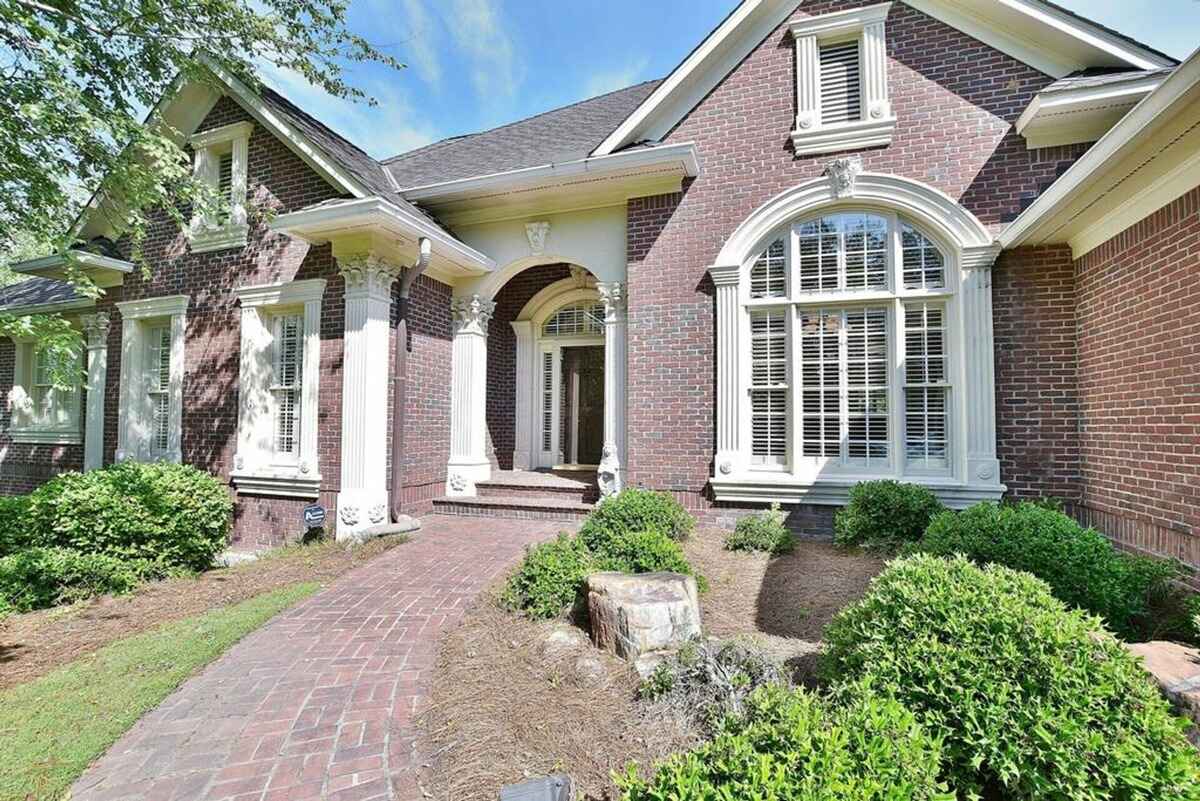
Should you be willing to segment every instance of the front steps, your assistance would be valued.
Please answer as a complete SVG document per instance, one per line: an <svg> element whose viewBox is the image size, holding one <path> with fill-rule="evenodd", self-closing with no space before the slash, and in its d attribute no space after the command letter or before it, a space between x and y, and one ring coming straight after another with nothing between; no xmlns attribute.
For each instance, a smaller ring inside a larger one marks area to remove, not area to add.
<svg viewBox="0 0 1200 801"><path fill-rule="evenodd" d="M434 511L443 514L467 516L546 520L560 520L566 522L578 522L588 514L599 499L599 492L593 472L494 471L491 480L477 484L477 497L444 497L433 500Z"/></svg>

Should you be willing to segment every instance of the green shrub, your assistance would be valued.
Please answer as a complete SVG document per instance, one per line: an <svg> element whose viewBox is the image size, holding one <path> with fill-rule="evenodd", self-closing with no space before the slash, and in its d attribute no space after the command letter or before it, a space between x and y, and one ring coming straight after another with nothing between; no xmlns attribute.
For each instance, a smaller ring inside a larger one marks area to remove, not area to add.
<svg viewBox="0 0 1200 801"><path fill-rule="evenodd" d="M931 491L918 485L888 480L860 482L850 490L848 505L837 513L835 520L835 540L839 545L870 548L891 549L919 540L934 516L946 509Z"/></svg>
<svg viewBox="0 0 1200 801"><path fill-rule="evenodd" d="M1142 627L1149 625L1151 595L1162 595L1168 582L1178 574L1173 563L1120 553L1101 533L1085 528L1061 512L1037 503L999 506L984 502L960 513L947 512L935 517L917 548L936 555L963 554L976 563L994 563L1031 573L1047 582L1056 597L1072 606L1077 606L1102 616L1114 631L1129 639L1137 639Z"/></svg>
<svg viewBox="0 0 1200 801"><path fill-rule="evenodd" d="M753 691L766 684L789 685L788 680L780 667L758 651L735 642L716 643L697 639L687 643L671 658L661 663L639 688L639 698L669 709L698 729L710 733L729 715L741 716L745 713L747 700Z"/></svg>
<svg viewBox="0 0 1200 801"><path fill-rule="evenodd" d="M148 561L123 559L97 554L86 554L68 549L34 547L0 558L0 606L6 605L17 612L26 612L81 600L103 594L123 594L131 591L146 578L156 574L156 568Z"/></svg>
<svg viewBox="0 0 1200 801"><path fill-rule="evenodd" d="M510 610L522 612L535 619L547 619L556 617L575 602L588 574L596 570L595 559L579 539L563 533L556 540L539 544L528 549L524 560L508 580L501 598L503 605Z"/></svg>
<svg viewBox="0 0 1200 801"><path fill-rule="evenodd" d="M200 570L209 569L215 556L225 547L232 518L232 503L226 488L214 477L189 466L163 463L143 464L127 462L101 470L63 474L49 481L30 496L30 520L39 544L122 558L153 560L167 567Z"/></svg>
<svg viewBox="0 0 1200 801"><path fill-rule="evenodd" d="M836 707L803 689L791 690L770 684L755 691L748 699L746 715L728 717L720 734L712 741L686 754L670 757L649 780L642 780L633 766L618 780L624 801L731 801L745 799L812 801L954 801L938 782L939 745L917 722L914 716L894 700L877 697L866 690Z"/></svg>
<svg viewBox="0 0 1200 801"><path fill-rule="evenodd" d="M693 529L695 521L671 495L633 487L600 502L588 516L580 530L580 536L591 550L600 551L602 539L622 534L648 532L658 532L673 540L680 541L686 539Z"/></svg>
<svg viewBox="0 0 1200 801"><path fill-rule="evenodd" d="M795 537L784 523L785 517L780 505L776 503L767 511L744 517L738 520L734 532L725 538L725 549L733 551L758 551L778 555L792 551L795 547Z"/></svg>
<svg viewBox="0 0 1200 801"><path fill-rule="evenodd" d="M1068 610L1040 579L995 564L981 569L960 556L947 561L927 554L895 561L873 583L862 600L842 611L827 628L823 669L829 678L842 682L870 681L874 689L892 696L913 712L943 742L945 775L962 799L981 793L990 798L1149 801L1169 798L1178 801L1200 800L1200 755L1187 743L1182 722L1174 717L1137 660L1091 616L1080 610Z"/></svg>
<svg viewBox="0 0 1200 801"><path fill-rule="evenodd" d="M34 544L33 528L29 516L29 496L8 496L0 498L0 557L8 555Z"/></svg>
<svg viewBox="0 0 1200 801"><path fill-rule="evenodd" d="M637 574L667 572L691 575L693 571L678 543L657 531L619 533L602 541L598 550L593 551L600 571Z"/></svg>

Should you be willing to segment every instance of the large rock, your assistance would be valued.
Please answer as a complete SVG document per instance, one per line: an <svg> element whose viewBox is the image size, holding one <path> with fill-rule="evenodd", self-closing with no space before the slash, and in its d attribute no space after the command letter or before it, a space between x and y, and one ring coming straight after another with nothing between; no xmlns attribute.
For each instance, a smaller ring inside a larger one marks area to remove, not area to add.
<svg viewBox="0 0 1200 801"><path fill-rule="evenodd" d="M593 641L596 646L632 662L645 654L657 651L677 649L690 639L701 634L701 622L696 581L693 577L669 573L630 575L615 573L599 573L588 577L588 602Z"/></svg>
<svg viewBox="0 0 1200 801"><path fill-rule="evenodd" d="M1146 643L1132 644L1127 646L1132 653L1143 658L1146 668L1158 684L1167 698L1182 713L1200 725L1200 650L1171 642L1156 641Z"/></svg>

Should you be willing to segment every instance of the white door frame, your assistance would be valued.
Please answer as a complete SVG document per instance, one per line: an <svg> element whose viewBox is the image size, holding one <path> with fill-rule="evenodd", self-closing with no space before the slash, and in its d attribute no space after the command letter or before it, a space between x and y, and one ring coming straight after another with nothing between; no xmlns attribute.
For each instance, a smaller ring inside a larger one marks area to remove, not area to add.
<svg viewBox="0 0 1200 801"><path fill-rule="evenodd" d="M563 392L563 350L574 347L605 347L604 336L586 336L588 337L539 338L537 352L541 355L538 364L544 366L546 357L550 355L553 374L550 381L553 397L549 399L550 449L545 449L546 417L545 393L547 388L544 375L540 373L534 378L539 382L539 402L535 407L536 423L534 428L539 438L536 467L550 469L573 469L596 466L565 462L566 454L562 451L564 410L562 406ZM574 443L578 441L578 413L571 415L573 425L570 434ZM570 452L575 453L578 448L572 447Z"/></svg>

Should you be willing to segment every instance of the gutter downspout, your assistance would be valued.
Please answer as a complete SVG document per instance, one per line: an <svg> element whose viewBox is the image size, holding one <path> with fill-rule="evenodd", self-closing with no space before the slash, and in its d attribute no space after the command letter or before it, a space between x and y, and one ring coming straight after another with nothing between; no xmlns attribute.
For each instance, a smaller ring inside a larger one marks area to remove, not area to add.
<svg viewBox="0 0 1200 801"><path fill-rule="evenodd" d="M428 238L421 238L419 242L419 256L415 265L405 270L400 280L397 307L398 322L396 338L395 361L392 376L393 399L391 465L390 510L392 523L399 522L402 512L401 494L403 489L402 461L404 453L404 411L406 404L407 376L407 358L409 347L407 321L411 288L419 276L424 273L431 260L432 244Z"/></svg>

